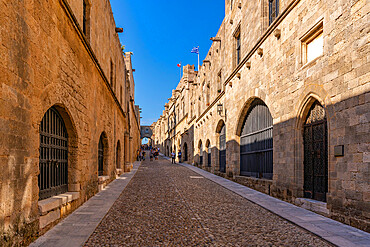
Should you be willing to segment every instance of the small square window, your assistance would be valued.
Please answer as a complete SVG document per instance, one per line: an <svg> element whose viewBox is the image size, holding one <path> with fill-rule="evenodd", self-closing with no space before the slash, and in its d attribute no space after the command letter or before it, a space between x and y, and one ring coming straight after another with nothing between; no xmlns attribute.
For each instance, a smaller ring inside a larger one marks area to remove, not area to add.
<svg viewBox="0 0 370 247"><path fill-rule="evenodd" d="M323 53L323 37L322 32L317 36L313 39L313 40L308 43L307 43L306 47L307 57L307 61L305 62L309 62L322 55Z"/></svg>
<svg viewBox="0 0 370 247"><path fill-rule="evenodd" d="M303 64L308 63L319 57L324 54L323 53L323 45L324 47L323 38L323 26L322 22L321 22L309 32L301 39L302 43L302 59Z"/></svg>

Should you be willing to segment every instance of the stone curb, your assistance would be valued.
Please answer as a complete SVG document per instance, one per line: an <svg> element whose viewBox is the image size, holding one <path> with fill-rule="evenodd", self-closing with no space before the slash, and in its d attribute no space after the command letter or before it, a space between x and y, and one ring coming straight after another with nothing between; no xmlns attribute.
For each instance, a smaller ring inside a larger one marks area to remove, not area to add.
<svg viewBox="0 0 370 247"><path fill-rule="evenodd" d="M70 215L30 245L32 247L37 247L41 246L46 247L50 246L55 247L76 247L81 246L85 243L104 217L134 176L141 164L141 162L136 161L131 172L122 175L105 187L105 189L95 195L77 209Z"/></svg>
<svg viewBox="0 0 370 247"><path fill-rule="evenodd" d="M256 204L296 225L312 233L336 246L345 247L370 247L370 234L361 230L323 216L281 200L270 196L229 180L188 164L184 163L176 163L189 169L218 184L231 191ZM170 160L170 158L162 155L164 159Z"/></svg>

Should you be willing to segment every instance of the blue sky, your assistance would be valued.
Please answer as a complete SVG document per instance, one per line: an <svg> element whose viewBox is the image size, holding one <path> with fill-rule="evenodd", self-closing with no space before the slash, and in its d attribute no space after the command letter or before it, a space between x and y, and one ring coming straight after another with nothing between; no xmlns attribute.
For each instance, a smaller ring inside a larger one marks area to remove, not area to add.
<svg viewBox="0 0 370 247"><path fill-rule="evenodd" d="M126 52L133 52L133 62L135 85L135 101L142 109L141 125L149 125L158 119L164 109L164 105L168 100L180 79L180 70L176 65L182 61L182 65L191 64L197 65L197 55L189 52L195 46L200 46L200 62L204 59L212 43L209 38L215 36L224 17L224 0L189 0L185 1L171 0L110 0L117 27L123 27L124 32L119 35Z"/></svg>

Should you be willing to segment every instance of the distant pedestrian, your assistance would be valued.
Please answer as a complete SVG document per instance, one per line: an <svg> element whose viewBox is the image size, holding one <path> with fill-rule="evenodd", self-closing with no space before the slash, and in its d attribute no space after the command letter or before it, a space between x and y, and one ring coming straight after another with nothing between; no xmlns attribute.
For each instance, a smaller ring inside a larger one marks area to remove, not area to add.
<svg viewBox="0 0 370 247"><path fill-rule="evenodd" d="M177 163L175 161L176 156L175 152L172 152L171 155L172 160L172 164L173 164Z"/></svg>
<svg viewBox="0 0 370 247"><path fill-rule="evenodd" d="M178 158L180 164L181 162L181 158L182 154L181 151L178 151Z"/></svg>
<svg viewBox="0 0 370 247"><path fill-rule="evenodd" d="M145 160L145 154L146 154L144 150L142 153L143 154L143 158L142 158L144 162Z"/></svg>

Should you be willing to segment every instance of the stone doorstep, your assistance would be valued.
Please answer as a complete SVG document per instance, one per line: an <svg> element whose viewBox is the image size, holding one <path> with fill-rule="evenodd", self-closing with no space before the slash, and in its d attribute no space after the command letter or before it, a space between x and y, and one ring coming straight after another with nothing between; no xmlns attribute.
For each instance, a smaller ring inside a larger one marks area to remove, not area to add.
<svg viewBox="0 0 370 247"><path fill-rule="evenodd" d="M108 180L109 180L109 176L98 176L98 180L99 184L103 183Z"/></svg>
<svg viewBox="0 0 370 247"><path fill-rule="evenodd" d="M330 215L330 212L328 208L327 207L327 203L310 199L306 198L296 198L295 203L297 205L305 209L318 213L323 215L328 216Z"/></svg>
<svg viewBox="0 0 370 247"><path fill-rule="evenodd" d="M39 201L38 203L39 211L40 215L43 216L47 214L47 213L51 211L59 208L63 205L67 205L66 204L78 199L81 193L77 192L68 192L66 193L57 195L47 199Z"/></svg>
<svg viewBox="0 0 370 247"><path fill-rule="evenodd" d="M61 215L61 210L59 209L55 209L57 210L54 210L45 215L41 216L39 220L39 226L41 230L51 223L59 219L60 219Z"/></svg>

